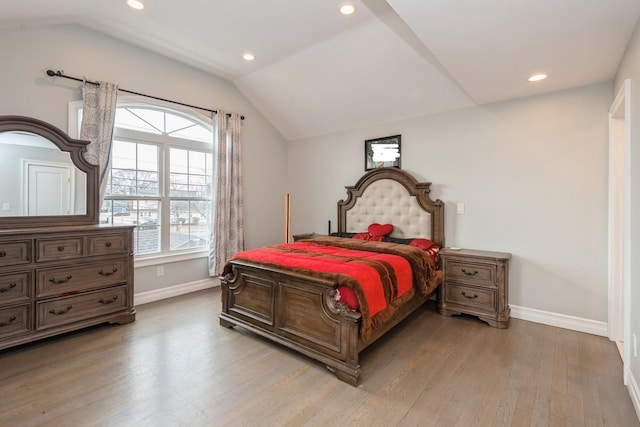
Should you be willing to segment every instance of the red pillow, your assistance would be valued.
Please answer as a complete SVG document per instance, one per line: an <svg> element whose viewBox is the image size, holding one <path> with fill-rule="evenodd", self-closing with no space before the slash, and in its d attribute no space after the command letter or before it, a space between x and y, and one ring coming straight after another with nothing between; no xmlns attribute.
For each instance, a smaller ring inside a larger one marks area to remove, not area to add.
<svg viewBox="0 0 640 427"><path fill-rule="evenodd" d="M362 233L358 233L352 236L353 239L368 240L369 240L370 234L367 232L360 232Z"/></svg>
<svg viewBox="0 0 640 427"><path fill-rule="evenodd" d="M431 240L422 238L414 238L409 244L409 245L418 247L424 250L427 250L433 246L435 244Z"/></svg>
<svg viewBox="0 0 640 427"><path fill-rule="evenodd" d="M394 228L392 224L383 224L373 223L368 226L368 231L371 236L376 237L382 237L388 235L392 232Z"/></svg>

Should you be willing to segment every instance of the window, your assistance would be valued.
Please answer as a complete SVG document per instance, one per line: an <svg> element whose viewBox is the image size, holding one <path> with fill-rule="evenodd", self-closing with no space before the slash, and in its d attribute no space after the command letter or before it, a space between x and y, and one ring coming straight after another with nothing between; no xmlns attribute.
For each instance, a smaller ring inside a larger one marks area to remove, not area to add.
<svg viewBox="0 0 640 427"><path fill-rule="evenodd" d="M105 197L100 214L101 223L136 225L134 236L134 251L137 256L174 253L208 248L211 219L211 187L213 160L212 150L213 135L211 125L196 117L170 109L151 105L118 103L116 117L110 169L108 174Z"/></svg>

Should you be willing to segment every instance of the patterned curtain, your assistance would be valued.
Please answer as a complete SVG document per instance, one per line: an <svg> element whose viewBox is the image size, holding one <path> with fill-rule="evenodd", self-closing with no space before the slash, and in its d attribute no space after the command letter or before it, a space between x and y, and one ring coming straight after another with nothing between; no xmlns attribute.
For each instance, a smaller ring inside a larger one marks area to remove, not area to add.
<svg viewBox="0 0 640 427"><path fill-rule="evenodd" d="M107 82L101 82L97 85L85 82L83 86L83 112L80 139L91 141L85 154L86 161L99 166L100 207L103 203L106 187L106 176L109 166L117 100L118 86Z"/></svg>
<svg viewBox="0 0 640 427"><path fill-rule="evenodd" d="M215 145L217 149L215 154L216 158L213 174L213 223L211 229L211 233L209 252L209 276L219 276L227 260L237 252L244 250L243 217L243 205L240 145L241 133L241 120L239 114L233 113L228 117L224 111L218 110L216 117L216 125L217 129Z"/></svg>

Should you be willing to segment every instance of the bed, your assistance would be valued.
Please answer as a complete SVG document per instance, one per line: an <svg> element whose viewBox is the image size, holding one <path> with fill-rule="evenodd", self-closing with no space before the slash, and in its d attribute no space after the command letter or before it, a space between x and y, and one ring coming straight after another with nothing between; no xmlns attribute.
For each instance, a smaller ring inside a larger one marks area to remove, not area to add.
<svg viewBox="0 0 640 427"><path fill-rule="evenodd" d="M239 253L228 262L221 277L222 309L219 319L221 325L227 327L240 326L321 362L341 380L355 386L360 383L362 373L358 354L421 306L433 295L443 276L436 263L437 247L444 247L444 203L430 198L430 183L419 182L407 172L397 168L378 168L365 173L354 186L346 186L348 198L337 203L338 231L330 236L316 236L289 244L277 245ZM406 276L405 268L410 268L413 285L395 285L392 291L385 290L386 307L372 309L376 303L368 301L371 296L357 286L359 280L367 284L387 280L391 282ZM303 263L297 258L321 257L321 264L336 262L337 271L319 271ZM386 272L375 279L367 275L373 270ZM355 273L357 263L363 264L362 277ZM366 260L351 260L363 250ZM341 264L347 257L350 263L348 268ZM353 272L355 279L342 270ZM432 243L428 248L424 242Z"/></svg>

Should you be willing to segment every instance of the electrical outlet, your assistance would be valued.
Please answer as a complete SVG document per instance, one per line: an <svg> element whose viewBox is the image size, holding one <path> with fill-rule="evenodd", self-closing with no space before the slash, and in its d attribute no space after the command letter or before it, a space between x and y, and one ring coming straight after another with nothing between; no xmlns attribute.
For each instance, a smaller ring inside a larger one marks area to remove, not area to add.
<svg viewBox="0 0 640 427"><path fill-rule="evenodd" d="M633 334L633 347L634 357L638 358L637 345L637 339L636 334Z"/></svg>
<svg viewBox="0 0 640 427"><path fill-rule="evenodd" d="M464 214L465 212L465 204L463 203L457 203L457 214Z"/></svg>
<svg viewBox="0 0 640 427"><path fill-rule="evenodd" d="M10 209L10 203L8 202L4 202L2 205L2 210L7 211L11 210Z"/></svg>
<svg viewBox="0 0 640 427"><path fill-rule="evenodd" d="M158 277L163 276L164 276L164 267L162 266L158 266L157 269L157 275Z"/></svg>

